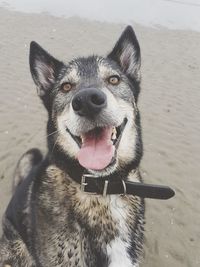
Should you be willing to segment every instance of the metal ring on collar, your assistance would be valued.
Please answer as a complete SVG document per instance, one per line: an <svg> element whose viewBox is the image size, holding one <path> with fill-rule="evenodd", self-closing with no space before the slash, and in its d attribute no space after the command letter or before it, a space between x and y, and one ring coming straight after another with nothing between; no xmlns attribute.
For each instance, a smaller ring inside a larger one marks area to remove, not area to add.
<svg viewBox="0 0 200 267"><path fill-rule="evenodd" d="M124 180L122 180L122 183L124 191L122 195L121 193L121 196L125 196L126 194L127 189L126 191L126 185Z"/></svg>

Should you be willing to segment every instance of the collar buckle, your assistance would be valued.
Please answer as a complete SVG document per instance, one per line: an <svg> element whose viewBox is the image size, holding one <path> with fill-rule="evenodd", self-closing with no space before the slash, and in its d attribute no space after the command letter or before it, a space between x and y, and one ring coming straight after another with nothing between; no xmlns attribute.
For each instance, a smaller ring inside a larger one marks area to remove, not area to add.
<svg viewBox="0 0 200 267"><path fill-rule="evenodd" d="M92 178L97 179L100 177L90 174L83 174L82 179L81 177L81 182L80 189L81 191L91 195L100 195L100 193L94 192L87 192L85 189L86 186L88 185L87 178ZM103 191L102 193L103 197L106 197L107 195L108 186L109 182L110 181L106 180L104 182Z"/></svg>
<svg viewBox="0 0 200 267"><path fill-rule="evenodd" d="M97 195L97 193L95 192L89 192L85 191L85 188L88 184L89 183L85 180L88 178L92 178L96 179L98 177L91 174L83 174L82 178L81 179L81 184L80 189L81 191L91 195Z"/></svg>
<svg viewBox="0 0 200 267"><path fill-rule="evenodd" d="M85 189L86 184L87 186L86 179L86 175L83 175L81 179L81 182L80 189L83 193Z"/></svg>

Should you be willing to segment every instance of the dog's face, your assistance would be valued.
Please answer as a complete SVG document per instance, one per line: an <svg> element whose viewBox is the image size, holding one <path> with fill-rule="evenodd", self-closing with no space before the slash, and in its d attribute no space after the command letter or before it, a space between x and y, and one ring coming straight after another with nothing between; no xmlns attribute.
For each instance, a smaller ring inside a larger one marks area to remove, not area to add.
<svg viewBox="0 0 200 267"><path fill-rule="evenodd" d="M139 92L140 72L140 50L138 42L132 28L129 25L122 34L111 53L106 57L93 56L86 58L78 58L67 64L65 64L55 59L34 42L31 43L30 56L30 65L32 76L37 86L39 94L43 101L49 113L49 119L53 126L51 130L56 132L52 136L55 145L70 158L79 162L82 167L98 175L109 174L131 162L137 157L138 138L137 111L136 103Z"/></svg>

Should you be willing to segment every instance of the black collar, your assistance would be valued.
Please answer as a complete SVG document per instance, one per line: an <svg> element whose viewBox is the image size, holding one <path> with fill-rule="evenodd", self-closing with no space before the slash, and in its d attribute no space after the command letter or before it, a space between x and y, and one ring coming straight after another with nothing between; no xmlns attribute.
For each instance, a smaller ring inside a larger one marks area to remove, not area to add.
<svg viewBox="0 0 200 267"><path fill-rule="evenodd" d="M113 181L113 180L104 179L101 177L95 177L94 175L90 174L84 174L82 177L81 182L81 186L80 186L82 191L90 194L101 195L105 196L108 195L117 194L126 195L133 195L138 196L143 198L166 199L168 199L174 196L175 194L174 190L167 186L158 185L150 184L146 184L139 182L135 182L120 180Z"/></svg>
<svg viewBox="0 0 200 267"><path fill-rule="evenodd" d="M123 177L127 177L129 172L134 169L136 169L136 166L131 165L126 168L126 172L124 171L118 171L117 173L113 173L111 176L103 177L97 177L97 176L85 173L86 170L79 165L75 161L69 160L71 159L66 160L66 155L59 151L55 147L54 154L54 158L53 155L49 155L49 160L51 160L60 168L64 171L68 173L71 178L78 183L81 184L81 190L88 193L103 195L120 194L126 194L138 196L144 198L164 199L168 199L174 196L175 192L169 187L160 185L146 184L139 182L132 182L124 180L123 181ZM65 163L68 162L68 164Z"/></svg>

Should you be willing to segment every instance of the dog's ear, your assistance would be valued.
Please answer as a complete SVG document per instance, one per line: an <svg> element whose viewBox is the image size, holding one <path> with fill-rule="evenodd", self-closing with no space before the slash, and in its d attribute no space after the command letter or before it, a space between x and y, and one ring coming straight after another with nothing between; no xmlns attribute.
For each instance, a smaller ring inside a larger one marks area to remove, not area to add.
<svg viewBox="0 0 200 267"><path fill-rule="evenodd" d="M139 44L133 29L131 26L127 26L121 35L115 46L112 51L107 57L111 59L118 63L124 72L137 80L140 80L140 65L141 63L140 48Z"/></svg>
<svg viewBox="0 0 200 267"><path fill-rule="evenodd" d="M64 64L53 57L47 52L39 45L36 42L32 41L30 45L30 53L29 57L30 69L32 76L33 79L37 87L39 96L43 98L50 89L55 82L55 81L59 74L61 69L64 65Z"/></svg>

